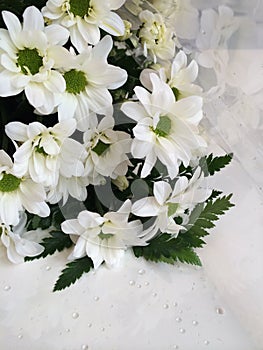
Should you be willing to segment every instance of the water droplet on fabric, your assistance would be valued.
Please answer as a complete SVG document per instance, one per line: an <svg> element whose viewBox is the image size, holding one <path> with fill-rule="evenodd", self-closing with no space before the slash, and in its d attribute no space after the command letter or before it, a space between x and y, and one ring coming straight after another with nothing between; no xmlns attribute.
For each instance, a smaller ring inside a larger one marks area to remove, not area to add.
<svg viewBox="0 0 263 350"><path fill-rule="evenodd" d="M216 309L216 313L220 315L223 315L224 313L224 309L220 307L219 307Z"/></svg>

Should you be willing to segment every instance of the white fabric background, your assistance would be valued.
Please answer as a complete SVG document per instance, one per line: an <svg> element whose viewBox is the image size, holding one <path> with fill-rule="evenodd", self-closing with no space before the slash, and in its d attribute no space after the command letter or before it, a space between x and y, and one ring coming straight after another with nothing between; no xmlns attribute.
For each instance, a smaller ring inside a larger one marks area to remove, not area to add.
<svg viewBox="0 0 263 350"><path fill-rule="evenodd" d="M46 259L16 266L12 265L2 255L0 269L0 344L2 349L9 350L16 348L20 350L34 349L39 350L77 350L86 345L95 350L147 349L151 350L172 349L177 345L178 349L191 350L211 349L216 350L259 350L263 348L262 327L263 301L261 292L263 285L262 268L263 264L262 249L262 198L238 162L234 162L213 180L219 188L235 193L233 200L237 205L220 222L208 240L208 245L200 252L204 268L148 263L141 259L137 260L130 254L126 255L121 266L113 270L108 270L102 266L97 272L85 275L75 285L61 292L52 293L51 289L64 264L67 252ZM75 312L79 314L78 318L72 317ZM218 313L218 308L222 309L223 314Z"/></svg>

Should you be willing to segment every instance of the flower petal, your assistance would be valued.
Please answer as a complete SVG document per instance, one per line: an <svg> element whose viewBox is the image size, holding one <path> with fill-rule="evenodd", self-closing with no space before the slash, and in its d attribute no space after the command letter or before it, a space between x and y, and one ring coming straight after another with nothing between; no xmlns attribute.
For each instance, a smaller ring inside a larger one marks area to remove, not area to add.
<svg viewBox="0 0 263 350"><path fill-rule="evenodd" d="M125 113L128 117L136 121L143 119L149 115L146 112L146 111L140 103L141 102L124 102L121 107L121 111Z"/></svg>
<svg viewBox="0 0 263 350"><path fill-rule="evenodd" d="M64 121L73 118L77 105L77 99L74 94L66 93L64 94L63 94L61 102L58 106L58 117L59 121Z"/></svg>
<svg viewBox="0 0 263 350"><path fill-rule="evenodd" d="M83 48L87 48L87 43L89 43L93 45L95 45L99 42L100 36L100 32L98 27L97 26L97 25L91 23L87 23L84 19L80 18L78 18L77 23L77 27L80 34L77 35L80 37L81 37L81 42L83 39L86 43L84 47L83 45ZM77 46L77 50L78 49L80 53L83 50L79 50ZM75 34L76 36L76 31Z"/></svg>
<svg viewBox="0 0 263 350"><path fill-rule="evenodd" d="M109 5L111 10L116 10L120 8L125 2L127 0L109 0Z"/></svg>
<svg viewBox="0 0 263 350"><path fill-rule="evenodd" d="M64 79L60 73L56 71L52 70L51 71L49 74L49 79L44 82L44 86L50 91L53 93L60 93L64 92L66 88L66 84Z"/></svg>
<svg viewBox="0 0 263 350"><path fill-rule="evenodd" d="M76 25L74 25L68 29L70 29L70 39L75 48L80 52L81 52L87 49L88 45L85 39L80 34L78 29Z"/></svg>
<svg viewBox="0 0 263 350"><path fill-rule="evenodd" d="M40 254L44 251L44 247L38 243L36 242L30 241L25 239L21 239L16 245L16 249L17 253L23 257L28 256L32 257Z"/></svg>
<svg viewBox="0 0 263 350"><path fill-rule="evenodd" d="M17 65L11 57L7 54L2 54L1 57L1 63L4 68L14 73L19 73L20 71L20 67L17 66Z"/></svg>
<svg viewBox="0 0 263 350"><path fill-rule="evenodd" d="M159 213L161 207L156 200L155 197L145 197L135 202L132 206L131 212L135 215L141 217L148 217L157 216Z"/></svg>
<svg viewBox="0 0 263 350"><path fill-rule="evenodd" d="M19 264L24 262L24 257L19 255L16 250L14 244L11 244L9 248L7 250L7 256L10 261L15 264Z"/></svg>
<svg viewBox="0 0 263 350"><path fill-rule="evenodd" d="M41 85L36 83L32 83L32 82L26 86L25 89L25 93L28 100L31 105L35 107L35 108L40 107L43 105L44 97L44 93Z"/></svg>
<svg viewBox="0 0 263 350"><path fill-rule="evenodd" d="M154 190L153 188L154 195L157 201L160 205L164 205L164 204L168 198L172 191L171 185L164 181L159 181L154 183Z"/></svg>
<svg viewBox="0 0 263 350"><path fill-rule="evenodd" d="M16 141L23 142L27 140L28 139L27 134L27 125L23 123L19 122L9 122L5 127L5 131L8 137L13 140Z"/></svg>
<svg viewBox="0 0 263 350"><path fill-rule="evenodd" d="M62 231L67 234L80 235L84 232L84 230L83 226L80 225L77 219L69 219L71 220L67 220L62 223L61 226Z"/></svg>
<svg viewBox="0 0 263 350"><path fill-rule="evenodd" d="M44 27L44 21L43 17L41 13L37 8L33 6L30 6L26 8L23 14L23 30L26 31L43 31Z"/></svg>
<svg viewBox="0 0 263 350"><path fill-rule="evenodd" d="M47 36L48 40L51 45L64 45L68 40L70 32L65 28L61 26L56 24L53 24L46 27L45 28L45 33Z"/></svg>
<svg viewBox="0 0 263 350"><path fill-rule="evenodd" d="M154 152L150 152L146 157L145 160L144 165L142 169L141 176L143 178L147 177L150 173L156 162L157 158Z"/></svg>
<svg viewBox="0 0 263 350"><path fill-rule="evenodd" d="M78 259L86 255L86 246L87 242L86 241L83 237L79 237L79 239L77 241L73 251L73 256Z"/></svg>
<svg viewBox="0 0 263 350"><path fill-rule="evenodd" d="M23 90L22 86L21 88L15 87L12 83L13 78L15 79L14 73L5 70L1 72L0 73L0 82L1 80L0 89L0 96L3 97L13 96L18 94Z"/></svg>
<svg viewBox="0 0 263 350"><path fill-rule="evenodd" d="M21 32L22 28L21 24L18 18L12 13L8 11L2 11L2 16L4 21L6 25L10 36L14 43L15 43L18 35Z"/></svg>
<svg viewBox="0 0 263 350"><path fill-rule="evenodd" d="M125 29L124 23L120 16L113 12L110 12L107 16L107 17L103 19L102 24L99 25L99 27L108 33L115 36L119 36L124 35Z"/></svg>

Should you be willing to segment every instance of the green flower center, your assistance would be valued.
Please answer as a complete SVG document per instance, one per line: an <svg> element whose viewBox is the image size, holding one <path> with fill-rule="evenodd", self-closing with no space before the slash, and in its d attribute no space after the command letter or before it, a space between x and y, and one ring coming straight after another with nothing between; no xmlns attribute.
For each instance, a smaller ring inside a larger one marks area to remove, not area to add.
<svg viewBox="0 0 263 350"><path fill-rule="evenodd" d="M165 116L161 116L155 130L153 130L155 134L162 137L167 137L165 136L169 135L171 128L171 121L169 117Z"/></svg>
<svg viewBox="0 0 263 350"><path fill-rule="evenodd" d="M101 239L104 240L104 239L108 239L114 236L113 234L107 234L101 233L97 236Z"/></svg>
<svg viewBox="0 0 263 350"><path fill-rule="evenodd" d="M179 206L177 203L168 203L168 217L173 216L176 212Z"/></svg>
<svg viewBox="0 0 263 350"><path fill-rule="evenodd" d="M66 82L66 91L73 94L78 94L83 91L84 91L87 84L88 83L84 72L75 70L76 69L73 69L63 74L63 76Z"/></svg>
<svg viewBox="0 0 263 350"><path fill-rule="evenodd" d="M70 10L74 15L75 16L79 16L83 18L88 12L90 5L90 0L70 0Z"/></svg>
<svg viewBox="0 0 263 350"><path fill-rule="evenodd" d="M38 73L40 69L43 64L43 57L40 56L36 48L32 49L26 48L22 50L19 50L18 54L17 63L19 67L21 67L22 72L27 75L30 74L34 75Z"/></svg>
<svg viewBox="0 0 263 350"><path fill-rule="evenodd" d="M3 177L0 181L0 192L11 192L17 190L21 182L21 179L18 178L11 174L8 174L4 173Z"/></svg>
<svg viewBox="0 0 263 350"><path fill-rule="evenodd" d="M100 156L101 155L108 149L110 145L108 144L103 143L101 140L99 140L95 147L92 150L97 154Z"/></svg>

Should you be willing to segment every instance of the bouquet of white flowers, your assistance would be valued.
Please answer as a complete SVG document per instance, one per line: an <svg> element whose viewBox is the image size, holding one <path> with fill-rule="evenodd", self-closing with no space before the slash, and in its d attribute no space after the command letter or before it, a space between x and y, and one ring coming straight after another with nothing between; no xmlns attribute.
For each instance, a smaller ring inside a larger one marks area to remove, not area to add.
<svg viewBox="0 0 263 350"><path fill-rule="evenodd" d="M170 263L182 262L202 265L195 251L206 243L204 238L214 226L214 222L231 207L230 196L209 187L209 177L229 163L233 155L214 156L208 152L209 141L203 121L203 89L195 82L198 77L198 64L191 54L190 44L198 27L198 12L188 1L130 0L48 0L47 2L39 1L1 2L3 23L0 32L0 106L2 135L0 157L0 239L10 261L17 263L43 257L69 248L69 262L57 281L54 290L60 290L75 282L84 273L103 264L111 267L117 264L127 249L133 250L135 256L152 261Z"/></svg>

